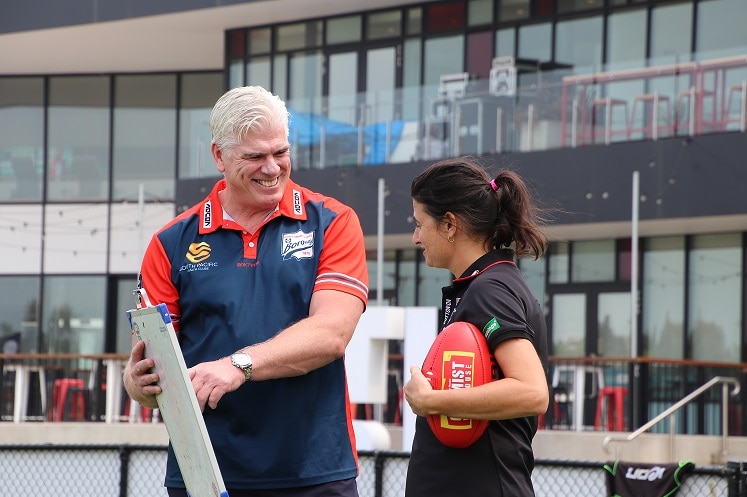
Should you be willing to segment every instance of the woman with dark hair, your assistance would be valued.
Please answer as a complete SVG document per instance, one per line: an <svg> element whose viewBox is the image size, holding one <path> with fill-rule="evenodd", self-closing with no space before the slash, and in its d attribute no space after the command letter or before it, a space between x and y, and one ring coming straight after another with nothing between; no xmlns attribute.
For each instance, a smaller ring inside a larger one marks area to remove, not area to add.
<svg viewBox="0 0 747 497"><path fill-rule="evenodd" d="M547 350L546 324L540 305L530 291L516 264L517 256L538 258L546 252L547 242L540 228L538 211L523 180L514 171L502 170L494 178L473 158L456 158L434 163L413 180L411 190L415 223L413 242L421 247L427 266L447 269L456 277L451 285L443 289L443 317L441 328L458 321L470 322L483 332L496 365L496 378L488 384L460 390L434 390L418 366L410 366L411 378L404 387L405 398L418 418L407 476L406 497L470 496L521 497L534 495L531 475L534 465L532 441L538 425L538 416L546 412L550 400L546 378ZM449 448L437 440L424 418L429 415L443 415L455 418L491 420L480 439L467 448Z"/></svg>

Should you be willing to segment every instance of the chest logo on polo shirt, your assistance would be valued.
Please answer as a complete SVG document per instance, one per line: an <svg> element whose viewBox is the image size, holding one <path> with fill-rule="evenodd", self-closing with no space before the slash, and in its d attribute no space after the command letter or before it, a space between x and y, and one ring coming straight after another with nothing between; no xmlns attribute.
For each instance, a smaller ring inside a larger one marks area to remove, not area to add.
<svg viewBox="0 0 747 497"><path fill-rule="evenodd" d="M210 257L211 253L211 249L210 245L206 242L202 242L198 243L191 243L186 254L186 259L190 262L196 264L204 261Z"/></svg>
<svg viewBox="0 0 747 497"><path fill-rule="evenodd" d="M299 230L294 233L288 233L282 234L282 242L281 255L284 261L292 258L299 260L312 258L314 254L314 231L307 233Z"/></svg>

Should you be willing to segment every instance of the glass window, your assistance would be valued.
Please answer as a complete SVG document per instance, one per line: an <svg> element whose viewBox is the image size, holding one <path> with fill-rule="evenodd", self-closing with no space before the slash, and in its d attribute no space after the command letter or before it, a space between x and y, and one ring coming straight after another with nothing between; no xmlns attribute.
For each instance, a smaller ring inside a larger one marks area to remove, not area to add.
<svg viewBox="0 0 747 497"><path fill-rule="evenodd" d="M447 74L460 73L464 71L464 37L460 35L454 36L428 39L425 43L425 58L424 62L425 80L424 84L437 86L440 82L441 75Z"/></svg>
<svg viewBox="0 0 747 497"><path fill-rule="evenodd" d="M416 279L417 253L415 250L398 250L399 261L398 265L396 289L397 293L396 305L401 306L416 306L416 287L417 283Z"/></svg>
<svg viewBox="0 0 747 497"><path fill-rule="evenodd" d="M544 308L545 296L545 283L547 274L546 265L546 259L542 258L535 260L531 258L523 258L519 260L520 270L532 292L540 303Z"/></svg>
<svg viewBox="0 0 747 497"><path fill-rule="evenodd" d="M321 52L314 52L312 53L300 53L291 55L290 60L290 73L288 79L290 83L290 94L291 108L300 112L314 112L319 113L321 109L323 58Z"/></svg>
<svg viewBox="0 0 747 497"><path fill-rule="evenodd" d="M684 61L689 60L691 49L692 15L693 9L692 2L678 4L657 6L651 10L651 27L650 56L653 64L658 64Z"/></svg>
<svg viewBox="0 0 747 497"><path fill-rule="evenodd" d="M42 251L42 204L21 204L19 205L4 205L0 208L3 218L0 234L3 240L2 251L2 257L0 257L0 273L13 274L28 274L41 273ZM1 295L9 295L7 292Z"/></svg>
<svg viewBox="0 0 747 497"><path fill-rule="evenodd" d="M470 33L467 38L468 43L467 54L467 65L466 69L470 74L475 75L482 80L488 80L490 76L490 72L492 65L492 39L493 35L491 31L483 31L485 32Z"/></svg>
<svg viewBox="0 0 747 497"><path fill-rule="evenodd" d="M179 179L219 176L211 155L211 144L212 138L209 126L209 118L213 105L223 92L222 75L217 73L207 73L183 74L181 80L179 115Z"/></svg>
<svg viewBox="0 0 747 497"><path fill-rule="evenodd" d="M402 119L417 119L420 114L420 77L422 54L420 39L407 39L404 44L404 56L402 73L403 85L401 97L402 113Z"/></svg>
<svg viewBox="0 0 747 497"><path fill-rule="evenodd" d="M519 36L518 57L525 59L535 60L539 62L546 62L552 60L551 50L552 48L552 25L549 23L541 23L543 24L526 25L519 28Z"/></svg>
<svg viewBox="0 0 747 497"><path fill-rule="evenodd" d="M646 59L646 9L626 11L611 14L608 18L607 32L606 63L615 65L615 68L624 67L618 64L627 62L631 65L640 66L642 60Z"/></svg>
<svg viewBox="0 0 747 497"><path fill-rule="evenodd" d="M382 285L382 305L399 305L396 301L396 251L392 250L385 250L383 258ZM367 263L369 275L369 305L378 305L378 291L379 287L378 274L378 261L376 251L371 251L367 253Z"/></svg>
<svg viewBox="0 0 747 497"><path fill-rule="evenodd" d="M394 102L394 96L396 80L397 51L395 47L383 47L366 51L366 65L368 69L366 77L366 100L368 112L367 123L379 123L393 120L395 107ZM375 136L373 140L380 139L384 142L386 137ZM386 151L386 143L380 143L382 150ZM376 147L375 143L370 143L369 146ZM387 157L380 157L380 159L387 159Z"/></svg>
<svg viewBox="0 0 747 497"><path fill-rule="evenodd" d="M246 51L246 33L243 29L234 31L228 33L228 49L229 59L244 58Z"/></svg>
<svg viewBox="0 0 747 497"><path fill-rule="evenodd" d="M548 250L549 258L548 264L549 268L549 282L559 284L568 283L569 279L569 268L570 260L568 243L559 243L555 242L550 244L549 251Z"/></svg>
<svg viewBox="0 0 747 497"><path fill-rule="evenodd" d="M0 200L40 201L42 196L44 121L44 87L42 78L0 78Z"/></svg>
<svg viewBox="0 0 747 497"><path fill-rule="evenodd" d="M175 216L175 207L173 203L166 202L144 203L141 209L138 203L126 202L111 205L111 222L108 267L109 273L124 274L138 274L143 253L153 234Z"/></svg>
<svg viewBox="0 0 747 497"><path fill-rule="evenodd" d="M48 353L100 354L104 352L104 311L106 307L106 279L102 276L51 276L44 279L42 318L42 334L44 342L39 347L39 352Z"/></svg>
<svg viewBox="0 0 747 497"><path fill-rule="evenodd" d="M641 334L643 338L642 349L643 355L648 357L680 359L684 357L684 341L685 257L683 237L665 237L643 240L642 272L643 276L640 287L641 294Z"/></svg>
<svg viewBox="0 0 747 497"><path fill-rule="evenodd" d="M464 3L460 2L441 3L427 6L427 16L426 20L427 24L427 32L431 33L447 31L463 28L465 24L466 7Z"/></svg>
<svg viewBox="0 0 747 497"><path fill-rule="evenodd" d="M496 57L511 56L515 55L515 28L508 28L506 29L501 29L496 31L496 44L495 53Z"/></svg>
<svg viewBox="0 0 747 497"><path fill-rule="evenodd" d="M229 84L229 88L234 88L246 85L245 84L244 69L245 65L242 59L239 61L235 61L229 64L228 73L229 71L228 80Z"/></svg>
<svg viewBox="0 0 747 497"><path fill-rule="evenodd" d="M110 352L125 354L129 354L132 348L132 337L130 324L126 314L127 311L134 308L134 298L132 293L137 287L137 278L124 278L117 281L117 302L115 350Z"/></svg>
<svg viewBox="0 0 747 497"><path fill-rule="evenodd" d="M419 271L418 294L418 301L415 305L422 306L428 306L440 309L442 304L442 288L451 284L453 277L449 271L441 268L434 268L426 265L420 253L418 257Z"/></svg>
<svg viewBox="0 0 747 497"><path fill-rule="evenodd" d="M329 71L328 94L328 118L353 125L358 124L356 103L358 82L357 77L357 71L350 69L358 67L358 56L357 52L330 54L328 65Z"/></svg>
<svg viewBox="0 0 747 497"><path fill-rule="evenodd" d="M52 77L49 81L48 136L48 153L47 198L52 201L69 199L84 200L103 200L108 198L109 172L110 100L109 95L110 89L109 78L104 76L92 77Z"/></svg>
<svg viewBox="0 0 747 497"><path fill-rule="evenodd" d="M45 204L44 255L44 271L50 273L105 273L107 268L109 204Z"/></svg>
<svg viewBox="0 0 747 497"><path fill-rule="evenodd" d="M375 13L367 16L366 37L370 40L397 37L401 35L402 17L402 12L399 10L393 10L379 13Z"/></svg>
<svg viewBox="0 0 747 497"><path fill-rule="evenodd" d="M737 234L693 236L692 247L688 256L689 263L688 286L689 297L688 306L688 325L692 359L707 361L740 362L742 320L741 315L744 298L742 294L743 277L741 235Z"/></svg>
<svg viewBox="0 0 747 497"><path fill-rule="evenodd" d="M595 67L601 65L602 61L603 21L601 16L558 22L556 27L555 56L555 62L566 64L576 67Z"/></svg>
<svg viewBox="0 0 747 497"><path fill-rule="evenodd" d="M604 0L558 0L557 5L558 13L568 13L600 8L604 6Z"/></svg>
<svg viewBox="0 0 747 497"><path fill-rule="evenodd" d="M530 14L530 0L503 0L499 2L498 21L509 21L529 18Z"/></svg>
<svg viewBox="0 0 747 497"><path fill-rule="evenodd" d="M286 25L278 27L276 31L276 36L275 45L279 51L296 50L306 48L311 48L321 46L323 40L324 26L322 21L312 21L308 22Z"/></svg>
<svg viewBox="0 0 747 497"><path fill-rule="evenodd" d="M272 87L271 82L271 61L269 56L264 56L260 57L253 57L246 65L246 75L245 80L248 85L257 85L268 89Z"/></svg>
<svg viewBox="0 0 747 497"><path fill-rule="evenodd" d="M327 44L331 44L360 41L362 37L361 15L352 16L328 19L326 28Z"/></svg>
<svg viewBox="0 0 747 497"><path fill-rule="evenodd" d="M493 17L493 0L469 0L468 9L468 26L474 26L492 23Z"/></svg>
<svg viewBox="0 0 747 497"><path fill-rule="evenodd" d="M286 101L288 98L288 88L287 84L288 74L288 55L283 54L273 57L273 78L272 91Z"/></svg>
<svg viewBox="0 0 747 497"><path fill-rule="evenodd" d="M747 17L747 3L743 0L711 0L698 2L697 28L696 35L696 51L701 52L710 52L709 57L715 56L714 52L723 52L718 55L743 54L745 42L744 21Z"/></svg>
<svg viewBox="0 0 747 497"><path fill-rule="evenodd" d="M598 294L597 308L598 343L596 351L599 355L609 357L622 357L631 355L630 343L631 319L631 310L630 291L625 292L603 292Z"/></svg>
<svg viewBox="0 0 747 497"><path fill-rule="evenodd" d="M411 35L416 35L422 33L422 17L423 15L422 8L418 7L407 9L406 28L406 34Z"/></svg>
<svg viewBox="0 0 747 497"><path fill-rule="evenodd" d="M176 75L125 75L116 77L115 86L113 150L113 199L134 201L139 199L139 186L143 185L146 199L170 200L174 198L176 154Z"/></svg>
<svg viewBox="0 0 747 497"><path fill-rule="evenodd" d="M270 52L272 47L272 35L271 28L256 28L249 31L249 47L248 51L250 55L265 54Z"/></svg>
<svg viewBox="0 0 747 497"><path fill-rule="evenodd" d="M3 297L0 301L0 342L11 339L17 342L18 352L27 353L35 353L40 351L39 340L39 316L40 278L36 276L2 276L0 280L0 293Z"/></svg>
<svg viewBox="0 0 747 497"><path fill-rule="evenodd" d="M551 327L552 341L552 355L564 357L580 357L585 355L586 349L586 294L574 293L572 294L555 294L552 299L552 323Z"/></svg>
<svg viewBox="0 0 747 497"><path fill-rule="evenodd" d="M603 240L599 241L578 241L573 243L572 248L573 251L571 275L574 282L584 282L615 281L615 263L616 257L614 240Z"/></svg>

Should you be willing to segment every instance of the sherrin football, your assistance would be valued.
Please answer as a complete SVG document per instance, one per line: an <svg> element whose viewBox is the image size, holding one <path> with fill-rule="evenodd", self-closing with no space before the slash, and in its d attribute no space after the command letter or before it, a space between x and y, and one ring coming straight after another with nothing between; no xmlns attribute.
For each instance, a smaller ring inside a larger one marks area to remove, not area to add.
<svg viewBox="0 0 747 497"><path fill-rule="evenodd" d="M437 336L425 359L422 370L434 389L440 390L476 387L492 381L492 371L491 358L486 339L479 329L470 323L464 322L454 322L445 327ZM481 437L488 425L489 421L454 418L442 415L430 415L426 417L427 422L437 439L447 446L454 448L466 448Z"/></svg>

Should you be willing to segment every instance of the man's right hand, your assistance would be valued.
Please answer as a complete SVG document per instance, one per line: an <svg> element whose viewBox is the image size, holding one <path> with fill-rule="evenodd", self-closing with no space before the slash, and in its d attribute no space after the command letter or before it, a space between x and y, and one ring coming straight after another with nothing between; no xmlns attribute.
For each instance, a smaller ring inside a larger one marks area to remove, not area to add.
<svg viewBox="0 0 747 497"><path fill-rule="evenodd" d="M143 406L154 409L159 408L155 396L162 392L161 388L158 384L159 378L157 374L152 371L155 365L154 359L149 358L145 358L145 343L142 341L137 341L133 346L132 351L123 375L123 382L126 390L129 396Z"/></svg>

